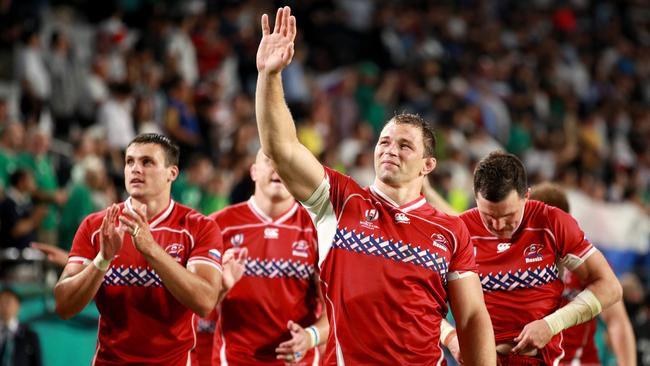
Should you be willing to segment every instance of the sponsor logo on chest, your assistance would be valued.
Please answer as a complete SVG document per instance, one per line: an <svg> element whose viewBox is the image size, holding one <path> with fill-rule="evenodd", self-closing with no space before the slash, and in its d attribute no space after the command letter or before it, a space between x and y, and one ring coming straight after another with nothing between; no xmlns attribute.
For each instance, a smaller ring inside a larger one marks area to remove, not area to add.
<svg viewBox="0 0 650 366"><path fill-rule="evenodd" d="M309 254L309 245L307 241L305 240L301 240L294 242L292 245L292 255L304 258L307 258Z"/></svg>
<svg viewBox="0 0 650 366"><path fill-rule="evenodd" d="M533 243L528 246L524 251L524 255L525 261L526 263L530 263L539 262L543 260L543 258L542 254L540 254L541 251L544 247L544 245L542 244Z"/></svg>
<svg viewBox="0 0 650 366"><path fill-rule="evenodd" d="M264 233L264 238L267 239L278 239L279 235L279 229L277 228L265 228Z"/></svg>

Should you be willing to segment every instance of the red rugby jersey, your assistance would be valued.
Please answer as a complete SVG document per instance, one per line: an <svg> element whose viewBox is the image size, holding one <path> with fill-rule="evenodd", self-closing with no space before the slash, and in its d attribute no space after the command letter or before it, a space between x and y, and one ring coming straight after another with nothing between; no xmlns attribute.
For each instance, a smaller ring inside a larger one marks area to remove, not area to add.
<svg viewBox="0 0 650 366"><path fill-rule="evenodd" d="M95 301L100 314L97 346L93 365L114 365L135 364L160 365L189 365L191 349L195 346L193 312L177 301L165 287L163 282L142 256L135 248L129 235L125 235L123 245L113 260L95 297ZM168 207L149 222L153 239L182 266L201 263L221 270L221 257L222 243L219 228L213 221L189 208L170 200ZM106 211L106 210L89 215L82 223L75 236L68 263L90 264L101 248L99 230ZM119 206L131 208L130 198Z"/></svg>
<svg viewBox="0 0 650 366"><path fill-rule="evenodd" d="M274 219L269 217L256 205L253 196L249 201L228 207L210 216L222 229L224 248L247 247L248 253L244 275L220 304L218 324L212 352L213 364L222 365L285 365L284 361L276 359L275 348L281 343L292 338L286 326L290 319L305 327L312 325L317 319L318 293L315 277L317 262L317 237L311 218L304 208L296 201L287 212ZM318 365L320 356L312 349L297 365Z"/></svg>
<svg viewBox="0 0 650 366"><path fill-rule="evenodd" d="M374 187L362 188L352 179L326 167L326 176L320 186L304 204L312 215L318 231L321 281L331 328L325 356L325 364L352 365L438 365L445 364L439 341L441 320L447 313L447 283L470 274L475 268L468 232L460 219L437 211L421 196L412 202L401 206Z"/></svg>
<svg viewBox="0 0 650 366"><path fill-rule="evenodd" d="M470 233L475 252L478 270L484 292L486 305L491 318L497 343L513 341L526 324L552 313L562 305L562 293L564 285L559 277L558 261L571 270L579 266L596 250L589 242L575 220L568 213L538 201L528 200L525 205L521 223L510 239L498 239L485 227L476 208L467 211L461 215ZM563 336L561 332L553 338L541 352L547 364L554 364L563 358L562 340Z"/></svg>

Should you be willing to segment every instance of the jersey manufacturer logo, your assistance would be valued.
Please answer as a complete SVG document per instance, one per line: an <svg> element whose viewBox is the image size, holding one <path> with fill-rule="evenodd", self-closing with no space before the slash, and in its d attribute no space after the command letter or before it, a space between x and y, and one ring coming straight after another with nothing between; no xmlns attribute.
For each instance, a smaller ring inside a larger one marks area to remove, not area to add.
<svg viewBox="0 0 650 366"><path fill-rule="evenodd" d="M244 241L244 235L243 233L239 233L234 235L233 235L230 240L232 245L235 246L240 246Z"/></svg>
<svg viewBox="0 0 650 366"><path fill-rule="evenodd" d="M524 251L525 261L527 263L543 261L543 257L540 253L544 246L541 244L532 243L534 244L529 245Z"/></svg>
<svg viewBox="0 0 650 366"><path fill-rule="evenodd" d="M410 222L410 220L407 215L401 212L397 212L399 213L396 213L394 218L396 223L400 223L409 224Z"/></svg>
<svg viewBox="0 0 650 366"><path fill-rule="evenodd" d="M182 256L184 249L185 248L183 244L177 243L172 243L165 248L165 252L169 254L174 260L180 263L182 260Z"/></svg>
<svg viewBox="0 0 650 366"><path fill-rule="evenodd" d="M445 237L441 234L433 234L432 236L433 242L433 246L434 246L446 252L448 251L447 247L448 243Z"/></svg>
<svg viewBox="0 0 650 366"><path fill-rule="evenodd" d="M264 233L264 238L267 239L277 239L279 236L279 229L277 228L265 228Z"/></svg>
<svg viewBox="0 0 650 366"><path fill-rule="evenodd" d="M499 243L497 246L497 253L502 253L506 251L511 248L511 243Z"/></svg>
<svg viewBox="0 0 650 366"><path fill-rule="evenodd" d="M296 256L306 258L308 257L309 245L307 241L305 240L301 240L294 242L292 245L292 252L293 256Z"/></svg>
<svg viewBox="0 0 650 366"><path fill-rule="evenodd" d="M378 219L379 214L377 210L375 209L369 209L364 211L364 213L366 221L370 222L375 221Z"/></svg>

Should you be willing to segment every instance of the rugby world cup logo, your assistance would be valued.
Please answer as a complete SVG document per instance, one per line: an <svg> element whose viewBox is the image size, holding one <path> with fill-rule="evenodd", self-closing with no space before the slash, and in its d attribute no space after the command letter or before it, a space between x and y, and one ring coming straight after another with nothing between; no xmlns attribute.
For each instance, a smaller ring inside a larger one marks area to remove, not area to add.
<svg viewBox="0 0 650 366"><path fill-rule="evenodd" d="M378 218L379 213L378 212L376 209L368 209L364 211L365 220L369 222L377 220Z"/></svg>
<svg viewBox="0 0 650 366"><path fill-rule="evenodd" d="M243 233L239 233L234 235L233 235L230 240L232 245L235 246L239 246L242 244L243 244L244 239L244 235Z"/></svg>

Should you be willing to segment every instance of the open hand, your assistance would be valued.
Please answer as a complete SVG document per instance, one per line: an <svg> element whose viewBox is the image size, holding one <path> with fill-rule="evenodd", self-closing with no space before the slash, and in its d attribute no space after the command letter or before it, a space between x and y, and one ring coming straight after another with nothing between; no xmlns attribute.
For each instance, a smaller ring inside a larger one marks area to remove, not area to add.
<svg viewBox="0 0 650 366"><path fill-rule="evenodd" d="M103 258L109 261L113 259L116 254L121 248L123 234L119 232L115 224L116 219L119 215L119 207L116 203L107 208L107 209L100 228L100 248Z"/></svg>
<svg viewBox="0 0 650 366"><path fill-rule="evenodd" d="M311 341L310 336L304 328L298 324L290 320L287 325L292 337L291 339L280 344L276 349L276 358L285 360L288 362L296 362L303 358L308 350L310 349Z"/></svg>
<svg viewBox="0 0 650 366"><path fill-rule="evenodd" d="M291 9L287 6L278 9L275 21L275 26L271 34L268 15L264 14L261 19L262 33L262 37L257 54L257 66L258 72L266 72L271 74L279 72L290 63L294 54L294 41L296 34L296 22L295 17L290 15Z"/></svg>
<svg viewBox="0 0 650 366"><path fill-rule="evenodd" d="M144 204L141 208L132 207L132 210L126 207L122 211L122 215L119 216L119 220L121 224L120 232L130 234L135 248L142 253L151 248L155 243L151 234L146 213L147 208Z"/></svg>
<svg viewBox="0 0 650 366"><path fill-rule="evenodd" d="M247 248L229 248L224 254L222 260L222 265L223 269L222 276L222 282L225 289L229 290L240 280L244 273L245 269L245 263L247 258L248 250Z"/></svg>

